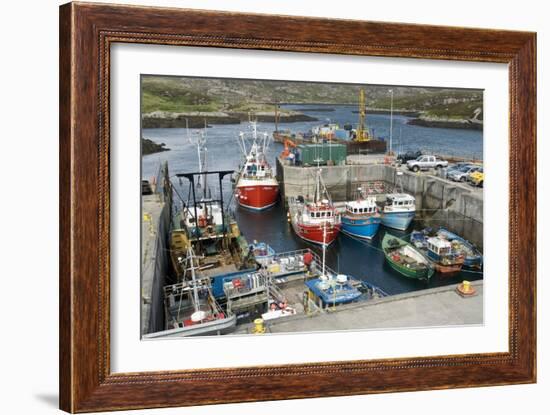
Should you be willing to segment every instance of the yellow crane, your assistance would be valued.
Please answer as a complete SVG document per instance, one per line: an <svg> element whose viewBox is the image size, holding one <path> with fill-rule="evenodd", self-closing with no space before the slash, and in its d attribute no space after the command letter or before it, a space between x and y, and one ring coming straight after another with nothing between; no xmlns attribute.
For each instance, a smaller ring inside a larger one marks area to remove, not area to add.
<svg viewBox="0 0 550 415"><path fill-rule="evenodd" d="M355 141L363 142L372 140L371 139L370 135L369 135L365 125L366 117L366 106L365 93L363 89L360 89L359 102L359 119L358 126L356 132L356 136Z"/></svg>

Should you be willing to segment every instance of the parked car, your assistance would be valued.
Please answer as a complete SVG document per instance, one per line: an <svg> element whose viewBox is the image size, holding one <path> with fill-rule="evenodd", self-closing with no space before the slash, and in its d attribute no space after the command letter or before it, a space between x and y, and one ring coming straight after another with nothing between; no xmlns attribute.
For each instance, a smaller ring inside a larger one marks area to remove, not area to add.
<svg viewBox="0 0 550 415"><path fill-rule="evenodd" d="M147 180L142 180L142 195L149 195L153 193L152 188L149 181Z"/></svg>
<svg viewBox="0 0 550 415"><path fill-rule="evenodd" d="M465 166L472 165L472 163L470 162L458 162L456 163L450 164L447 169L447 173L451 173L453 171L458 170Z"/></svg>
<svg viewBox="0 0 550 415"><path fill-rule="evenodd" d="M407 151L407 152L399 154L396 158L396 162L399 164L403 164L408 162L410 160L415 160L422 155L421 151Z"/></svg>
<svg viewBox="0 0 550 415"><path fill-rule="evenodd" d="M427 170L433 168L437 169L449 166L448 165L448 162L431 155L422 155L416 159L407 161L407 168L412 171L416 172L420 170Z"/></svg>
<svg viewBox="0 0 550 415"><path fill-rule="evenodd" d="M451 180L456 181L466 182L468 179L470 174L481 170L483 168L478 165L465 165L458 169L447 172L447 178Z"/></svg>
<svg viewBox="0 0 550 415"><path fill-rule="evenodd" d="M474 172L469 175L468 180L472 185L480 187L483 187L484 177L483 168L480 169Z"/></svg>

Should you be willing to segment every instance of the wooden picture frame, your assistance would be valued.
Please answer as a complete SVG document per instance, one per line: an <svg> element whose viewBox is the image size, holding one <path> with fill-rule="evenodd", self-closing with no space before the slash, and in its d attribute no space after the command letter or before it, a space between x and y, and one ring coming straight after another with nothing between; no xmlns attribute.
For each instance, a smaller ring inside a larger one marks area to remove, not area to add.
<svg viewBox="0 0 550 415"><path fill-rule="evenodd" d="M60 408L69 412L83 412L329 396L526 383L536 382L536 33L403 24L337 20L99 4L71 3L60 7ZM504 63L509 64L510 145L509 352L478 354L238 368L136 373L110 373L109 297L110 253L109 182L109 92L110 46L115 43L133 43L269 50Z"/></svg>

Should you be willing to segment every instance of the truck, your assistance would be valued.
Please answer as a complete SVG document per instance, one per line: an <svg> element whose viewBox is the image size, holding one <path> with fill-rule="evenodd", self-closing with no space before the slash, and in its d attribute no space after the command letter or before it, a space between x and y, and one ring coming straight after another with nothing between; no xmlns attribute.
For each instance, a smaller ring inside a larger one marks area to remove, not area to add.
<svg viewBox="0 0 550 415"><path fill-rule="evenodd" d="M437 169L449 166L448 165L448 162L440 159L435 156L429 155L421 155L416 159L407 161L407 168L412 171L416 172L420 170L427 170L432 168Z"/></svg>
<svg viewBox="0 0 550 415"><path fill-rule="evenodd" d="M405 163L409 161L410 160L414 160L421 156L422 155L421 151L406 151L408 152L398 154L396 158L396 162L400 165Z"/></svg>

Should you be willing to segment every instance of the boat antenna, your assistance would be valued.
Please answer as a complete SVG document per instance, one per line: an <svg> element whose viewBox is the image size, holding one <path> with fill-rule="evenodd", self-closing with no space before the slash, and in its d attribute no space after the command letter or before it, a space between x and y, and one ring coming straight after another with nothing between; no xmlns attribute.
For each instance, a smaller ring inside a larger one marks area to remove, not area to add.
<svg viewBox="0 0 550 415"><path fill-rule="evenodd" d="M395 170L394 174L395 176L394 183L394 187L393 191L395 194L398 185L399 185L400 193L403 193L403 185L401 177L403 174L403 172L401 171Z"/></svg>
<svg viewBox="0 0 550 415"><path fill-rule="evenodd" d="M245 155L246 157L246 151L245 136L244 132L240 132L238 137L240 138L238 140L240 148L244 156Z"/></svg>
<svg viewBox="0 0 550 415"><path fill-rule="evenodd" d="M321 185L321 169L319 168L317 173L317 177L315 191L314 202L319 202L321 198L320 183Z"/></svg>

